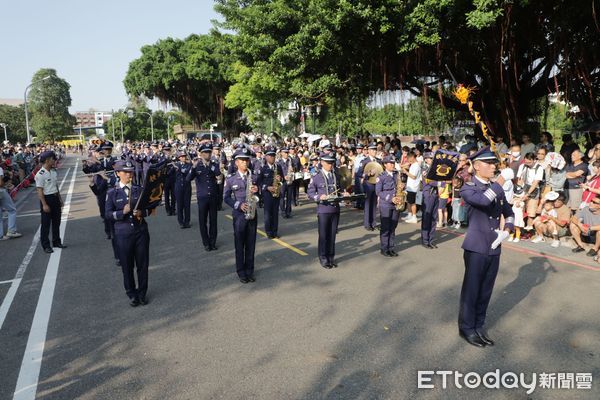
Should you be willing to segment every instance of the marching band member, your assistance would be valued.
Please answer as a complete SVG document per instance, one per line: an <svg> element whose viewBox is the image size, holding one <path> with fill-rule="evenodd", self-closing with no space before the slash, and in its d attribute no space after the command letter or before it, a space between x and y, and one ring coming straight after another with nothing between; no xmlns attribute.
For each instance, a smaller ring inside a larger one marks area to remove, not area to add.
<svg viewBox="0 0 600 400"><path fill-rule="evenodd" d="M513 229L514 215L504 195L503 185L506 179L503 171L494 183L490 180L495 176L497 159L494 153L487 146L471 156L475 175L471 182L467 182L461 189L461 197L468 206L469 225L462 247L464 251L465 273L461 291L458 324L460 336L470 344L478 347L491 346L495 343L489 338L484 330L484 326L487 310L498 271L501 249L500 243L509 236L509 231ZM501 215L505 218L504 231L499 231Z"/></svg>
<svg viewBox="0 0 600 400"><path fill-rule="evenodd" d="M280 198L280 186L284 178L283 168L275 162L276 150L274 147L267 147L265 150L265 164L259 169L257 179L257 185L262 195L264 206L264 218L265 232L269 238L279 238L278 231L278 214ZM278 176L279 184L275 183L275 176Z"/></svg>
<svg viewBox="0 0 600 400"><path fill-rule="evenodd" d="M438 190L440 182L427 179L426 177L433 161L433 153L427 152L423 155L426 168L422 173L423 181L423 192L422 211L421 230L422 246L428 249L434 249L438 247L433 242L437 226L439 197Z"/></svg>
<svg viewBox="0 0 600 400"><path fill-rule="evenodd" d="M224 200L232 209L234 236L236 259L236 271L241 282L245 284L249 282L255 282L254 273L254 258L257 229L257 222L256 213L252 215L251 210L252 206L256 212L257 203L256 199L249 198L248 193L252 198L258 191L249 168L251 155L249 150L243 147L237 150L234 156L237 171L227 177L224 189Z"/></svg>
<svg viewBox="0 0 600 400"><path fill-rule="evenodd" d="M134 208L142 192L141 186L132 185L132 179L135 168L131 162L117 161L114 168L119 178L119 183L107 192L106 209L105 215L115 222L115 239L117 243L117 249L124 279L124 286L132 307L147 304L149 253L149 234L147 224L143 218L149 214L146 210L138 210ZM137 287L134 275L134 269L137 269Z"/></svg>
<svg viewBox="0 0 600 400"><path fill-rule="evenodd" d="M289 156L289 149L284 147L280 151L281 159L278 161L284 173L281 187L280 202L280 206L283 217L287 219L291 218L291 214L294 191L293 183L294 169L291 158Z"/></svg>
<svg viewBox="0 0 600 400"><path fill-rule="evenodd" d="M168 165L166 172L166 180L165 178L163 193L164 191L164 198L165 210L167 215L171 216L175 215L176 211L176 198L175 187L176 173L175 169L173 165ZM165 161L171 163L171 145L167 142L162 148L163 153L159 157L158 162L162 162Z"/></svg>
<svg viewBox="0 0 600 400"><path fill-rule="evenodd" d="M321 169L310 181L308 189L308 198L318 203L317 210L319 239L318 240L318 248L319 260L323 268L330 269L338 266L335 256L335 243L340 214L340 207L338 202L327 202L328 196L338 194L341 189L339 179L333 171L333 166L336 160L334 155L322 153L321 158Z"/></svg>
<svg viewBox="0 0 600 400"><path fill-rule="evenodd" d="M220 165L217 161L211 160L211 156L213 149L211 143L203 143L200 148L200 157L194 163L186 179L189 182L195 178L199 218L199 228L205 250L210 251L216 250L218 202L219 197L218 185L222 177Z"/></svg>
<svg viewBox="0 0 600 400"><path fill-rule="evenodd" d="M395 170L395 158L392 156L386 156L383 161L385 170L376 180L375 190L378 197L381 223L380 228L380 251L383 256L388 257L395 257L399 255L394 251L395 241L395 231L398 224L400 212L396 209L396 204L400 201L396 196L397 173Z"/></svg>
<svg viewBox="0 0 600 400"><path fill-rule="evenodd" d="M377 143L371 143L368 147L368 156L362 160L357 174L363 183L363 193L366 194L364 206L364 228L369 231L375 231L375 216L377 197L375 191L375 185L368 182L369 176L365 176L364 169L368 163L376 161Z"/></svg>
<svg viewBox="0 0 600 400"><path fill-rule="evenodd" d="M191 181L187 180L188 175L192 169L192 163L188 160L185 152L178 152L177 155L178 161L174 164L173 169L175 176L174 189L176 210L177 214L177 219L181 229L190 228L191 208L191 196L192 194Z"/></svg>

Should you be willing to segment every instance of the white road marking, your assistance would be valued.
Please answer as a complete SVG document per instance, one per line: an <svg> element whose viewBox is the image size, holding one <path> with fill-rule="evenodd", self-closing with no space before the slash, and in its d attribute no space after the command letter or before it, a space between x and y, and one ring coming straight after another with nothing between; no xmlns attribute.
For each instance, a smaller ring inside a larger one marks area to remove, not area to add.
<svg viewBox="0 0 600 400"><path fill-rule="evenodd" d="M12 280L0 281L0 284L4 284L11 283L15 280L14 279Z"/></svg>
<svg viewBox="0 0 600 400"><path fill-rule="evenodd" d="M16 386L13 399L18 400L35 399L43 355L48 325L56 282L62 249L56 248L50 256L47 268L27 343ZM64 239L75 181L77 176L77 170L78 162L76 162L62 212L62 218L60 228L60 237Z"/></svg>
<svg viewBox="0 0 600 400"><path fill-rule="evenodd" d="M41 225L37 230L32 240L32 242L23 260L17 270L15 277L12 281L12 284L7 293L0 306L0 330L1 330L5 319L11 306L24 274L38 245L40 237ZM69 167L60 185L60 189L62 189L64 183L71 169ZM74 175L76 175L76 170L74 170Z"/></svg>

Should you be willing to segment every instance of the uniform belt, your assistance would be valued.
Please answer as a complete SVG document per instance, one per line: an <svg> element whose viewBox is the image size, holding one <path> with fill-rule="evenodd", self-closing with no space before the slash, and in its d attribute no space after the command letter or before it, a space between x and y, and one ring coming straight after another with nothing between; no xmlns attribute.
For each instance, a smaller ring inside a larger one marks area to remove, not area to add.
<svg viewBox="0 0 600 400"><path fill-rule="evenodd" d="M58 192L55 193L46 195L43 196L47 197L58 196Z"/></svg>

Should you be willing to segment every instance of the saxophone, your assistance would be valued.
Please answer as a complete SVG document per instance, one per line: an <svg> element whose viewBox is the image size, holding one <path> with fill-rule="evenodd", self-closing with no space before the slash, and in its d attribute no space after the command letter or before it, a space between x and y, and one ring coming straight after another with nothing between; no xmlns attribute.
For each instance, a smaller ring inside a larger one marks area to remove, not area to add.
<svg viewBox="0 0 600 400"><path fill-rule="evenodd" d="M256 216L257 202L258 204L259 199L256 195L252 193L252 183L251 172L248 172L246 183L246 203L248 207L247 211L245 213L245 220L253 220Z"/></svg>
<svg viewBox="0 0 600 400"><path fill-rule="evenodd" d="M406 194L407 196L405 189L406 184L402 181L401 173L397 173L396 186L396 191L395 195L399 200L399 201L396 205L396 210L400 211L401 212L405 211L406 207Z"/></svg>
<svg viewBox="0 0 600 400"><path fill-rule="evenodd" d="M277 165L275 165L275 172L273 180L273 185L275 189L271 196L274 198L279 198L280 196L280 189L282 185L282 182L281 177L278 172Z"/></svg>
<svg viewBox="0 0 600 400"><path fill-rule="evenodd" d="M293 168L291 162L289 164L288 171L285 178L287 184L290 185L293 183L294 179L294 173Z"/></svg>

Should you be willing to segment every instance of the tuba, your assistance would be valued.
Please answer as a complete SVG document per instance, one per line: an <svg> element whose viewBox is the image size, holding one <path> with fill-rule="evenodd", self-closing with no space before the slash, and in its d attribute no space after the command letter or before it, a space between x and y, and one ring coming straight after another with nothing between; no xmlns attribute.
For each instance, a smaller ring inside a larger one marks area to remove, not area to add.
<svg viewBox="0 0 600 400"><path fill-rule="evenodd" d="M248 208L244 215L246 220L253 220L256 216L257 202L258 204L259 199L256 195L252 193L252 173L248 172L246 183L246 203Z"/></svg>

